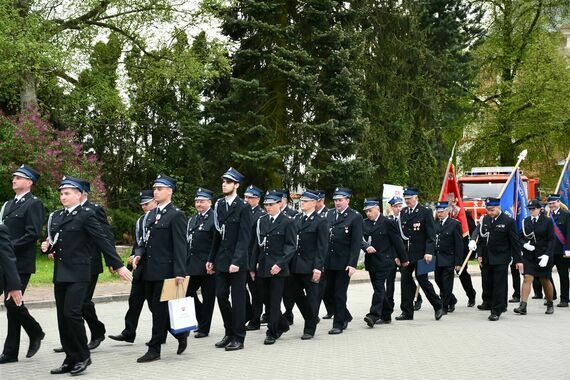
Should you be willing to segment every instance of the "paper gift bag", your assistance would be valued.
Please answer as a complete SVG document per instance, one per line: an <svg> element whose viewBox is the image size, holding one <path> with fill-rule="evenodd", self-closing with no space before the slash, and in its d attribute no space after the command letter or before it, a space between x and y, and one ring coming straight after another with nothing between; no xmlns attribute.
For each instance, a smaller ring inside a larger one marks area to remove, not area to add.
<svg viewBox="0 0 570 380"><path fill-rule="evenodd" d="M188 331L192 331L197 329L197 320L195 312L193 297L192 296L170 300L168 302L171 333L175 334Z"/></svg>

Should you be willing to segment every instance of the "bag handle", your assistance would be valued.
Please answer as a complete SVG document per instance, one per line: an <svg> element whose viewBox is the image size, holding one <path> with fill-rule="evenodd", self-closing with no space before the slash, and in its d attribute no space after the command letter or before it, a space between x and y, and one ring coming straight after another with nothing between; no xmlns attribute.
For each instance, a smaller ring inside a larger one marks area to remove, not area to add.
<svg viewBox="0 0 570 380"><path fill-rule="evenodd" d="M184 293L184 288L183 287L183 283L181 284L177 284L176 291L176 299L186 298L184 294L183 295L181 298L179 295L180 294L179 291L180 287L182 289L182 293Z"/></svg>

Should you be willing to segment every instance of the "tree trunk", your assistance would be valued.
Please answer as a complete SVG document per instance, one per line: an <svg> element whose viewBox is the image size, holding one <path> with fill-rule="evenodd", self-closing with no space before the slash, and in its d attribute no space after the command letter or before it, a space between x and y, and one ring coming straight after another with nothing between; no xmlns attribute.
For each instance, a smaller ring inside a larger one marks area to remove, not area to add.
<svg viewBox="0 0 570 380"><path fill-rule="evenodd" d="M21 110L22 112L29 111L36 111L38 108L38 104L36 86L36 78L31 72L27 71L20 75L20 90Z"/></svg>

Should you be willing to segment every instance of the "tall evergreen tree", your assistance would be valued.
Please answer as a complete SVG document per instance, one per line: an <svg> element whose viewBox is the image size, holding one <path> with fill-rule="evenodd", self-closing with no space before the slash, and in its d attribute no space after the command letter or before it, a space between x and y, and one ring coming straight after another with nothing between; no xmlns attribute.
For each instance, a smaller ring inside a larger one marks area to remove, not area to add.
<svg viewBox="0 0 570 380"><path fill-rule="evenodd" d="M281 185L294 188L298 185L306 185L330 188L339 183L353 185L364 168L356 158L356 145L366 124L361 115L362 94L359 87L361 73L357 64L362 45L356 32L356 18L350 2L323 0L303 1L279 0L270 2L254 0L238 1L217 10L222 22L222 32L238 47L232 57L233 68L231 77L217 89L216 98L206 105L206 112L211 128L208 142L211 147L224 145L228 150L214 150L216 155L212 162L215 172L221 172L226 165L236 164L252 182L265 187Z"/></svg>
<svg viewBox="0 0 570 380"><path fill-rule="evenodd" d="M459 125L467 112L458 101L463 87L469 83L471 76L468 67L470 60L469 47L477 41L481 30L477 27L481 13L479 8L461 0L443 0L424 2L394 0L385 2L365 1L360 3L361 22L368 48L363 62L365 77L363 84L366 102L364 115L370 120L370 126L362 145L362 155L367 158L375 169L369 184L378 187L385 182L418 186L424 194L434 194L443 173L442 163L447 160L447 153L452 143L445 142L445 137L454 132L453 127Z"/></svg>

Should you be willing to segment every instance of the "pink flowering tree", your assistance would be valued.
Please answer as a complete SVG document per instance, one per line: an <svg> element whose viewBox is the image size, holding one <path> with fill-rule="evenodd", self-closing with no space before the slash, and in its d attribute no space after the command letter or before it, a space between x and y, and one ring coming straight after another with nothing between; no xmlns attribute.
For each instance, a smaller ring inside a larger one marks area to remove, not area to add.
<svg viewBox="0 0 570 380"><path fill-rule="evenodd" d="M85 178L91 182L91 192L90 197L100 202L105 199L105 186L101 178L102 170L102 165L97 159L95 155L84 152L81 144L77 142L73 131L69 129L61 131L54 129L46 118L34 112L29 112L10 117L0 114L0 202L13 196L10 180L13 171L22 164L26 163L42 174L33 191L38 196L43 200L48 212L60 207L57 189L59 183L64 175Z"/></svg>

